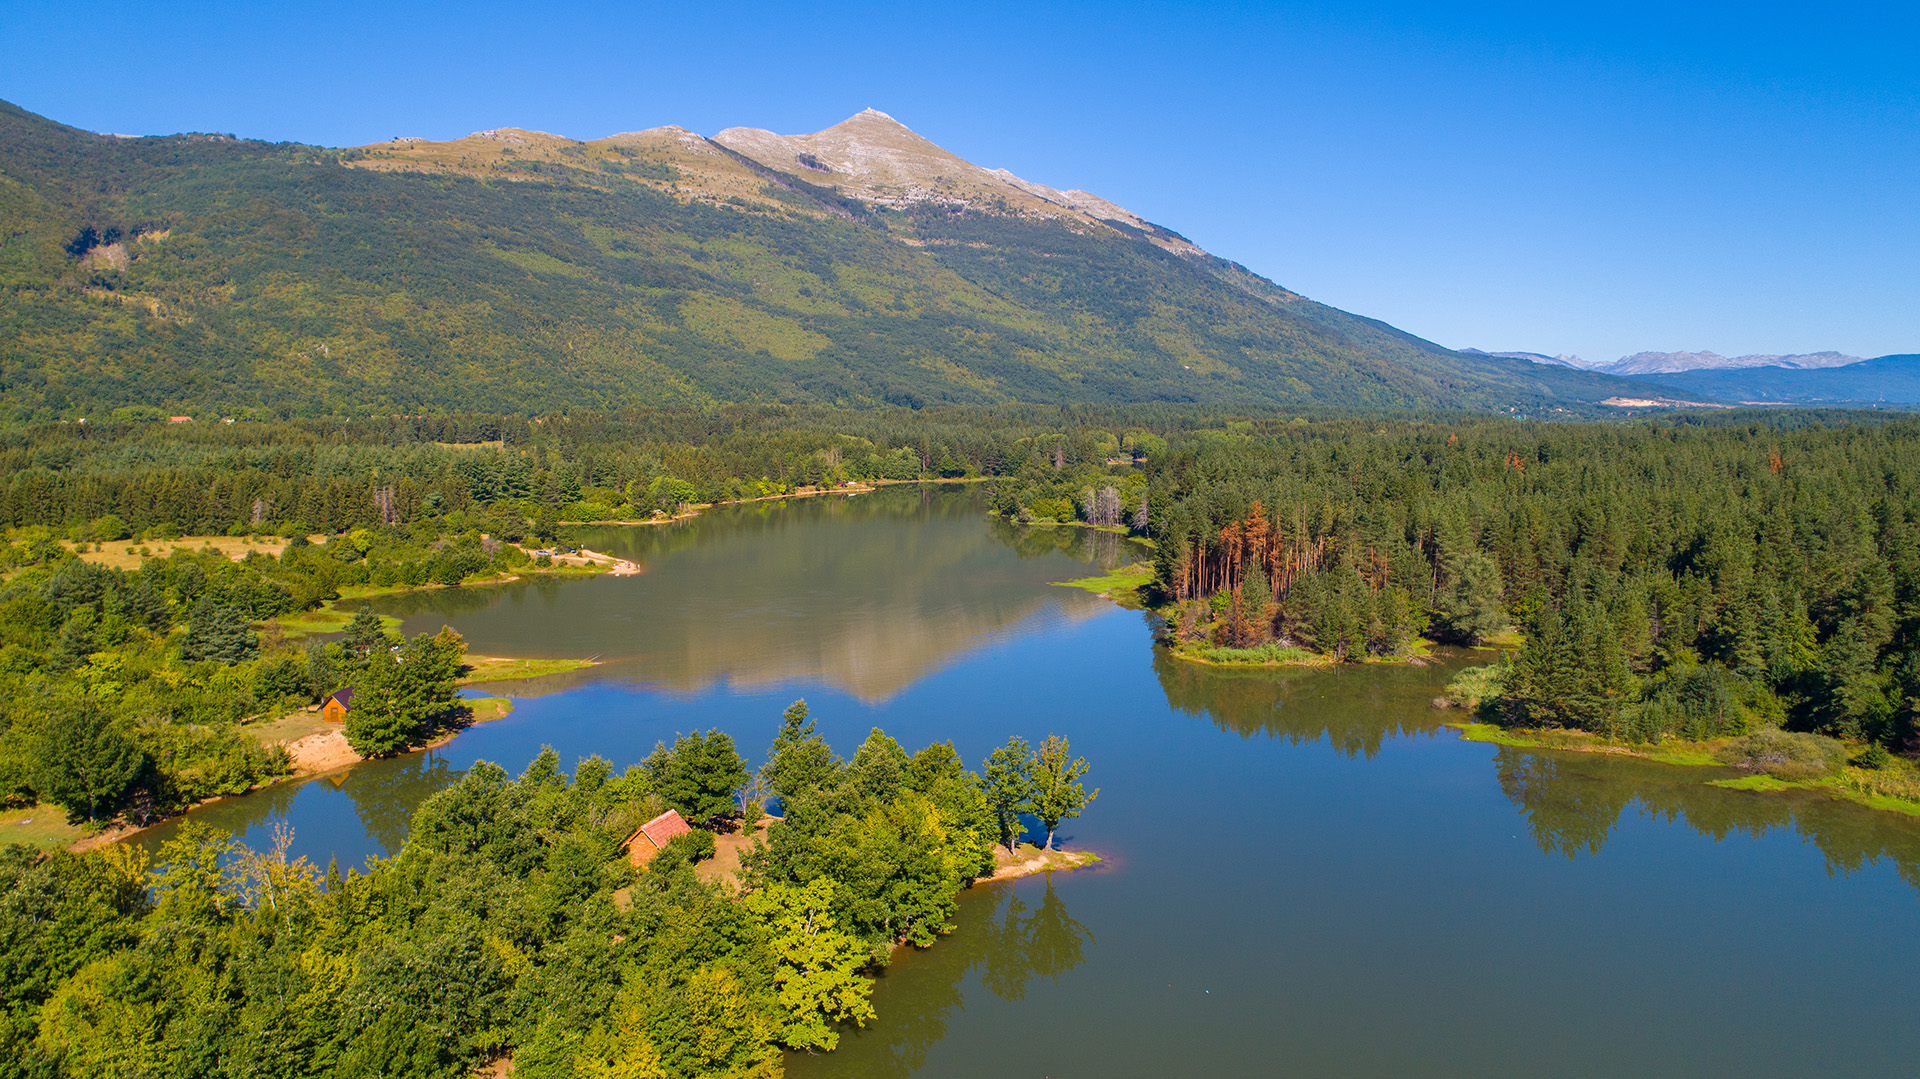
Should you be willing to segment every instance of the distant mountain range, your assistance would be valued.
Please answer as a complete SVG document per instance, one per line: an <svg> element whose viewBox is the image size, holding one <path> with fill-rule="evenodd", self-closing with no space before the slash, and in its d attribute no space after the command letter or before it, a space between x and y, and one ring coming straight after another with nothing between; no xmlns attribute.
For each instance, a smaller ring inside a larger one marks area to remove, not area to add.
<svg viewBox="0 0 1920 1079"><path fill-rule="evenodd" d="M1624 357L1609 364L1587 365L1587 369L1625 376L1636 376L1688 371L1772 367L1795 369L1816 369L1836 367L1861 362L1863 358L1830 351L1816 353L1787 355L1767 354L1751 354L1734 357L1725 357L1709 351L1695 352L1643 352Z"/></svg>
<svg viewBox="0 0 1920 1079"><path fill-rule="evenodd" d="M1901 354L1856 361L1845 365L1822 367L1763 366L1656 373L1639 376L1643 381L1687 395L1740 403L1793 404L1865 404L1900 407L1920 405L1920 354Z"/></svg>
<svg viewBox="0 0 1920 1079"><path fill-rule="evenodd" d="M1266 408L1348 406L1457 408L1593 415L1609 397L1649 395L1638 383L1584 370L1453 350L1295 294L1094 194L1048 187L968 163L873 109L811 136L733 127L710 139L674 126L585 141L510 128L439 142L411 138L347 150L199 135L126 138L79 131L0 102L0 417L70 418L116 411L323 414L472 409L540 412L585 407L729 402L928 405L932 404L1199 402Z"/></svg>
<svg viewBox="0 0 1920 1079"><path fill-rule="evenodd" d="M1576 356L1521 352L1482 353L1469 348L1463 352L1576 368L1635 379L1689 398L1732 403L1767 404L1865 404L1903 407L1920 403L1920 357L1904 354L1867 359L1831 351L1802 354L1751 354L1727 358L1712 352L1640 352L1606 364L1592 364Z"/></svg>

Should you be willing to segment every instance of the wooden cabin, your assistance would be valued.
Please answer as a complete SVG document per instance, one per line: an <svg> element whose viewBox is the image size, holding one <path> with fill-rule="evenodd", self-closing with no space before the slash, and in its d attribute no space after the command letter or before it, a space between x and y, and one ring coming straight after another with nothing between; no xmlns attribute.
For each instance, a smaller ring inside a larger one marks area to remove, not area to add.
<svg viewBox="0 0 1920 1079"><path fill-rule="evenodd" d="M321 709L323 719L328 722L343 723L350 709L354 691L353 687L347 687L329 696L324 702Z"/></svg>
<svg viewBox="0 0 1920 1079"><path fill-rule="evenodd" d="M642 825L627 842L630 863L636 867L643 865L667 845L673 838L691 832L690 826L678 812L670 809Z"/></svg>

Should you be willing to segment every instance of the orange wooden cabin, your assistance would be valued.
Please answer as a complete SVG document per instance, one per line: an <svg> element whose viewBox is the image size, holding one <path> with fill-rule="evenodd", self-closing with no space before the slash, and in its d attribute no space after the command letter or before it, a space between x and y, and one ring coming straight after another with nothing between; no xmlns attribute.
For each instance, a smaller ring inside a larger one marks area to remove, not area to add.
<svg viewBox="0 0 1920 1079"><path fill-rule="evenodd" d="M667 845L674 837L689 833L691 828L678 812L670 809L642 825L627 842L630 863L635 866L643 865Z"/></svg>
<svg viewBox="0 0 1920 1079"><path fill-rule="evenodd" d="M323 719L328 722L343 723L350 709L354 691L351 686L329 696L322 705L321 711Z"/></svg>

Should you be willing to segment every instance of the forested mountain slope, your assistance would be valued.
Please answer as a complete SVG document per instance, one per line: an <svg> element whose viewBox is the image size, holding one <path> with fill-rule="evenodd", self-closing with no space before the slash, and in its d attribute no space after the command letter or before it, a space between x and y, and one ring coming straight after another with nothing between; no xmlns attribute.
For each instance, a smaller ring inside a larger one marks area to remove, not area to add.
<svg viewBox="0 0 1920 1079"><path fill-rule="evenodd" d="M349 151L198 135L126 139L77 131L0 102L0 413L13 418L76 418L130 407L194 414L359 414L474 409L543 412L577 407L741 401L865 404L1183 401L1277 405L1425 406L1580 411L1637 385L1588 373L1461 353L1300 297L1085 192L1060 192L961 162L880 113L865 113L814 137L731 130L713 141L673 127L586 142L506 129L439 144L410 139Z"/></svg>

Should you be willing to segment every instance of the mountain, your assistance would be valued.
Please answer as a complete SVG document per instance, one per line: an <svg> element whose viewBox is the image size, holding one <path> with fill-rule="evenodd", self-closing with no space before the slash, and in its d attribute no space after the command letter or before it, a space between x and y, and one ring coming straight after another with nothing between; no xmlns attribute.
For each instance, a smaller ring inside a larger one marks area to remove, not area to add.
<svg viewBox="0 0 1920 1079"><path fill-rule="evenodd" d="M1533 363L1557 365L1582 370L1593 369L1577 355L1562 354L1550 356L1542 353L1520 351L1486 352L1474 348L1460 349L1463 354L1525 360Z"/></svg>
<svg viewBox="0 0 1920 1079"><path fill-rule="evenodd" d="M926 404L1175 402L1594 411L1602 398L1646 392L1636 383L1510 358L1464 354L1297 295L1105 200L968 164L875 110L810 136L731 128L710 139L674 126L586 141L506 128L441 143L414 138L343 150L200 135L128 138L79 131L0 102L0 414L57 418L116 411L319 414L471 409L525 411L727 401Z"/></svg>
<svg viewBox="0 0 1920 1079"><path fill-rule="evenodd" d="M1793 355L1759 354L1725 357L1709 351L1695 352L1643 352L1624 357L1609 364L1595 365L1588 369L1623 376L1641 376L1685 371L1766 367L1797 369L1830 368L1862 362L1862 357L1847 356L1833 351Z"/></svg>
<svg viewBox="0 0 1920 1079"><path fill-rule="evenodd" d="M1902 354L1857 361L1840 366L1796 367L1777 365L1661 373L1639 376L1644 382L1688 394L1739 402L1781 404L1863 403L1902 406L1920 405L1920 355Z"/></svg>

